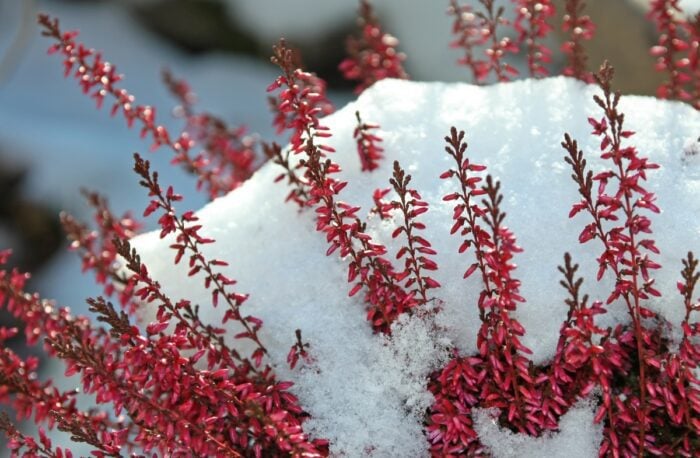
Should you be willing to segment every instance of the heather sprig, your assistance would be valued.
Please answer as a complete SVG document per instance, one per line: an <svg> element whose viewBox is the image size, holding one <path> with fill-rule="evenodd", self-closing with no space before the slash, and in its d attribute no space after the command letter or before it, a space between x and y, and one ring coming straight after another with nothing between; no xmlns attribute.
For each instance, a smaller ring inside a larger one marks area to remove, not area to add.
<svg viewBox="0 0 700 458"><path fill-rule="evenodd" d="M561 51L567 56L567 64L563 70L564 75L573 77L582 81L589 83L593 82L593 75L586 68L588 58L583 43L585 41L591 40L595 32L595 26L589 16L585 14L586 3L585 0L566 0L565 7L565 12L562 25L562 31L568 34L568 38L561 47Z"/></svg>
<svg viewBox="0 0 700 458"><path fill-rule="evenodd" d="M668 80L661 84L657 90L657 97L664 98L690 101L691 95L685 88L686 84L690 82L690 76L687 72L690 62L688 58L682 56L688 51L693 51L686 39L684 21L678 17L682 15L682 10L679 4L679 0L652 0L648 17L655 25L659 33L658 44L651 48L651 53L656 59L655 70L667 73Z"/></svg>
<svg viewBox="0 0 700 458"><path fill-rule="evenodd" d="M99 402L110 399L111 395L107 386L97 382L93 371L96 364L104 363L107 354L111 361L119 360L123 353L120 345L102 328L94 327L86 317L74 317L67 308L58 308L50 301L42 299L38 294L24 292L29 275L15 270L10 271L0 270L0 305L24 323L26 341L33 346L42 336L48 355L61 357L68 356L63 350L69 346L81 350L80 357L66 357L67 368L66 375L71 375L88 367L90 375L83 373L83 389L89 393L95 393ZM51 428L56 421L61 425L64 419L71 418L76 422L73 426L63 423L65 428L79 435L85 435L92 431L100 433L100 438L90 442L95 448L113 453L126 443L126 435L114 429L114 425L109 423L106 415L96 410L90 413L81 413L75 407L74 393L60 393L50 382L40 385L32 375L37 367L37 359L20 360L10 349L2 349L0 381L2 386L15 396L13 406L21 418L31 417L32 411L37 422L48 421ZM0 263L5 265L9 252L0 254ZM117 377L113 372L109 377Z"/></svg>
<svg viewBox="0 0 700 458"><path fill-rule="evenodd" d="M140 134L142 138L150 138L152 142L151 149L155 151L162 146L168 147L174 154L173 163L180 164L184 170L196 176L200 187L205 186L211 197L224 194L239 185L241 181L237 179L235 167L232 177L226 174L228 169L217 162L212 166L212 161L203 153L192 156L191 150L196 144L187 132L183 132L176 138L171 135L165 127L156 121L156 109L150 106L136 104L135 97L125 89L117 87L123 76L118 74L114 65L104 60L100 53L76 41L77 32L61 32L58 19L41 14L38 20L43 29L42 34L57 41L49 50L49 54L60 53L63 57L63 61L66 77L72 75L78 82L83 92L96 100L97 107L101 108L105 99L109 97L114 101L111 111L113 116L121 112L130 128L136 124L141 127ZM243 176L250 176L246 171Z"/></svg>
<svg viewBox="0 0 700 458"><path fill-rule="evenodd" d="M308 351L311 345L307 342L303 342L302 337L302 333L300 329L296 329L295 332L296 341L292 346L287 356L287 361L291 369L294 369L300 359L306 363L310 363L312 360Z"/></svg>
<svg viewBox="0 0 700 458"><path fill-rule="evenodd" d="M46 435L43 429L39 429L39 441L22 433L17 428L11 421L8 415L4 412L0 412L0 430L4 433L8 440L7 447L10 451L12 458L19 457L35 457L58 458L72 458L73 456L71 449L58 447L54 449L52 442ZM96 455L100 457L105 455Z"/></svg>
<svg viewBox="0 0 700 458"><path fill-rule="evenodd" d="M406 239L406 244L401 247L396 255L397 260L404 258L404 271L397 275L397 280L406 279L404 286L412 296L419 298L419 304L424 304L429 301L428 290L441 287L439 283L431 277L426 275L426 271L436 271L439 265L429 257L437 254L428 240L417 233L427 227L416 218L422 214L428 211L428 203L423 201L418 191L409 187L411 175L405 173L398 161L394 161L393 175L390 182L399 200L392 202L392 206L401 213L403 224L398 226L392 233L392 238L397 238L403 233Z"/></svg>
<svg viewBox="0 0 700 458"><path fill-rule="evenodd" d="M96 282L104 285L104 294L108 297L118 294L120 305L130 313L134 313L138 308L138 304L133 301L134 283L129 281L119 270L119 265L117 261L117 250L114 243L115 239L122 240L134 237L142 225L128 212L120 217L115 216L110 209L106 198L97 193L84 190L83 195L94 210L94 220L97 230L90 230L86 224L82 223L66 212L62 212L60 216L61 223L68 239L71 243L70 248L78 252L82 260L82 271L94 270Z"/></svg>
<svg viewBox="0 0 700 458"><path fill-rule="evenodd" d="M61 430L71 432L74 441L87 443L107 456L119 456L119 451L129 435L129 429L123 425L110 422L107 413L94 409L90 412L83 412L76 408L76 395L79 390L61 391L56 388L51 381L41 382L37 378L38 358L28 357L25 361L7 347L0 350L0 383L4 388L5 393L0 396L1 403L10 405L16 414L17 420L33 417L36 424L47 423L48 428L53 429L56 425ZM40 437L47 449L51 448L50 442L46 444L44 430L40 428ZM5 428L5 433L12 436L12 431Z"/></svg>
<svg viewBox="0 0 700 458"><path fill-rule="evenodd" d="M470 4L460 5L457 0L450 0L450 6L447 11L447 14L454 17L452 24L451 33L456 36L453 41L449 44L451 48L461 49L463 53L462 57L458 59L457 63L466 67L471 71L473 81L478 84L483 78L483 66L480 60L475 57L475 48L483 45L486 41L487 36L483 35L480 21Z"/></svg>
<svg viewBox="0 0 700 458"><path fill-rule="evenodd" d="M277 143L273 142L272 144L263 143L263 150L267 158L273 163L281 167L285 170L277 176L274 181L279 182L286 178L290 190L285 200L293 202L301 208L306 207L309 197L309 185L303 177L297 174L296 170L300 170L300 165L292 166L290 159L292 153L292 149L287 149L283 152L281 147Z"/></svg>
<svg viewBox="0 0 700 458"><path fill-rule="evenodd" d="M191 345L198 350L193 357L193 362L198 361L202 356L206 355L207 366L210 370L215 367L223 367L232 369L237 377L247 378L253 375L260 376L260 371L248 358L244 357L234 348L226 344L224 337L226 331L222 328L203 323L198 314L199 307L184 299L178 301L174 301L162 291L160 283L153 279L146 266L128 240L115 239L114 243L118 253L123 259L123 268L133 273L128 280L137 286L133 294L146 304L157 306L155 316L159 326L169 326L174 320L175 332L187 332Z"/></svg>
<svg viewBox="0 0 700 458"><path fill-rule="evenodd" d="M696 109L700 110L700 11L686 21L686 27L688 31L689 38L688 59L688 71L691 77L690 88L690 99L693 105Z"/></svg>
<svg viewBox="0 0 700 458"><path fill-rule="evenodd" d="M513 255L523 250L517 246L514 234L503 224L506 215L501 209L502 196L499 184L489 175L481 186L482 177L474 174L485 170L484 166L472 163L466 156L467 144L464 140L464 132L452 127L449 136L445 137L447 153L455 160L455 166L442 174L441 179L456 178L459 190L444 196L443 201L456 201L453 214L454 224L450 233L459 232L464 239L459 249L462 254L473 246L476 259L466 270L464 277L468 277L479 269L483 284L477 303L482 324L478 333L477 346L486 376L484 382L480 386L479 399L483 407L496 407L502 410L502 420L520 432L536 435L550 426L541 415L542 395L531 370L531 361L524 355L532 352L519 341L525 331L521 324L511 315L515 310L518 302L525 302L519 292L520 282L510 274L516 267L512 261ZM477 201L477 196L483 196L481 202Z"/></svg>
<svg viewBox="0 0 700 458"><path fill-rule="evenodd" d="M357 125L353 133L353 137L356 141L358 155L360 159L361 166L361 170L370 172L379 168L379 162L383 157L383 148L378 144L383 141L376 133L372 133L373 130L379 129L380 126L376 124L370 124L362 121L359 111L356 112Z"/></svg>
<svg viewBox="0 0 700 458"><path fill-rule="evenodd" d="M150 170L150 163L135 153L134 171L141 177L140 185L147 189L153 198L143 214L147 216L158 210L162 213L158 221L161 227L160 237L163 238L172 233L176 233L175 242L169 246L176 252L174 263L178 264L187 254L189 270L188 277L203 273L205 289L211 289L212 306L217 307L220 298L225 301L228 308L224 315L224 323L229 320L237 321L245 331L237 334L234 338L251 340L255 349L251 356L256 366L260 366L263 357L267 352L259 337L258 332L262 324L261 320L253 316L243 316L240 311L241 306L248 299L247 295L230 291L230 287L236 284L236 281L217 271L218 268L228 266L228 262L218 259L207 259L201 251L201 246L214 243L213 239L205 237L200 234L201 225L197 224L198 218L191 210L178 216L173 204L183 198L175 193L172 187L163 192L158 180L158 173Z"/></svg>
<svg viewBox="0 0 700 458"><path fill-rule="evenodd" d="M507 81L518 74L518 70L505 61L506 54L511 53L517 53L518 49L516 44L507 36L499 37L499 26L507 25L509 22L504 17L504 6L495 7L495 0L478 0L483 9L476 12L477 17L479 17L483 36L484 34L484 44L488 45L485 51L486 59L477 63L477 81L485 81L492 73L498 82Z"/></svg>
<svg viewBox="0 0 700 458"><path fill-rule="evenodd" d="M527 51L527 60L529 75L533 77L546 77L549 73L545 65L551 63L551 51L543 42L553 28L548 22L555 14L555 8L551 0L513 0L516 10L516 18L513 25L518 34L517 47L525 46Z"/></svg>
<svg viewBox="0 0 700 458"><path fill-rule="evenodd" d="M476 261L469 266L463 275L465 279L469 277L478 269L481 273L483 285L488 285L487 270L485 260L485 250L491 247L491 242L488 234L479 223L479 219L483 216L483 210L478 206L475 198L486 193L477 185L484 179L474 173L483 172L487 168L482 165L473 163L464 155L469 145L464 139L464 131L458 131L453 127L450 132L450 136L445 138L448 145L445 149L455 162L457 166L448 170L441 175L440 179L448 179L456 177L459 182L460 190L443 197L443 201L457 201L454 206L452 218L454 222L449 234L460 232L460 236L465 237L459 249L460 253L466 252L470 247L474 246ZM485 320L484 312L480 307L480 319Z"/></svg>
<svg viewBox="0 0 700 458"><path fill-rule="evenodd" d="M248 134L246 126L231 127L224 120L217 116L206 112L198 113L195 109L196 96L186 81L175 77L169 70L163 70L163 79L166 86L181 104L176 108L175 113L185 119L185 132L205 149L194 159L206 169L206 174L198 176L197 185L199 190L207 182L211 200L234 189L247 180L256 170L261 162L257 152L258 146L258 137ZM214 187L222 183L226 185L225 189ZM175 158L172 162L177 163L179 159ZM211 178L217 176L217 181Z"/></svg>
<svg viewBox="0 0 700 458"><path fill-rule="evenodd" d="M370 215L374 214L378 215L381 220L383 220L391 218L394 207L391 201L388 201L384 199L391 191L391 188L378 188L374 190L372 197L374 205L369 212Z"/></svg>
<svg viewBox="0 0 700 458"><path fill-rule="evenodd" d="M282 74L267 88L267 92L279 91L276 97L270 98L276 115L273 123L279 134L286 130L291 130L290 142L294 153L301 153L304 149L304 143L312 138L321 139L329 136L328 128L319 122L321 115L332 113L332 106L326 97L325 90L325 82L315 75L305 71L295 61L295 55L284 39L280 39L279 43L273 47L272 63L280 67ZM332 148L319 143L315 147L326 152L333 152Z"/></svg>
<svg viewBox="0 0 700 458"><path fill-rule="evenodd" d="M375 331L388 332L394 319L415 305L413 298L400 287L396 278L397 274L391 262L384 258L387 248L373 241L366 232L366 225L359 220L357 213L360 208L335 198L347 184L333 177L341 168L325 154L334 152L334 148L318 143L319 139L331 137L327 127L320 124L319 117L322 109L314 107L315 95L306 89L300 90L297 81L304 78L306 73L294 67L293 54L282 39L275 47L272 62L279 66L283 73L268 89L270 91L280 89L278 111L286 113L287 122L280 125L292 131L292 150L297 153L306 153L300 163L304 171L304 179L310 186L307 204L316 207L316 229L325 233L330 246L325 254L329 255L337 251L343 259L349 256L348 282L354 285L348 295L353 296L366 286L365 300L370 304L367 316Z"/></svg>
<svg viewBox="0 0 700 458"><path fill-rule="evenodd" d="M400 42L394 37L383 31L381 25L375 15L371 3L367 0L360 0L358 23L360 30L359 38L351 36L347 38L346 49L348 57L340 63L339 69L347 80L358 81L355 92L359 94L377 81L387 78L409 79L409 77L403 67L406 55L396 50Z"/></svg>

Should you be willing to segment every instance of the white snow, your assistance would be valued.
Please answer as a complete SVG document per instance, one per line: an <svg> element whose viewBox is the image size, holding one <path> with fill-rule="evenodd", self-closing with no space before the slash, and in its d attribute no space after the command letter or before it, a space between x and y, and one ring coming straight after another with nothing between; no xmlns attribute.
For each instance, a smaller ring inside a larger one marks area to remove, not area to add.
<svg viewBox="0 0 700 458"><path fill-rule="evenodd" d="M687 13L691 14L700 11L700 0L681 0L680 3L681 8Z"/></svg>
<svg viewBox="0 0 700 458"><path fill-rule="evenodd" d="M521 291L528 301L516 313L528 332L523 342L533 350L535 363L546 362L553 354L560 324L566 314L558 267L565 251L571 252L586 280L583 288L595 299L606 299L613 282L595 283L596 257L602 249L593 242L581 247L577 239L587 217L566 218L571 205L579 199L560 143L566 131L578 140L594 170L599 167L598 139L591 136L587 116L602 116L591 98L597 89L567 78L555 78L479 87L462 84L426 83L384 80L362 94L359 99L324 120L334 134L328 143L338 151L333 157L343 168L340 178L349 182L340 198L369 210L373 189L388 186L391 164L397 158L413 176L412 183L432 207L421 219L428 225L425 235L439 252L436 278L443 286L434 293L443 303L443 311L436 317L441 329L415 318L397 323L392 340L371 333L360 296L347 298L346 262L326 253L325 237L314 231L313 211L299 212L295 206L283 202L288 189L272 182L279 170L268 164L239 189L199 210L204 234L218 240L204 251L231 264L224 272L238 280L237 291L251 294L244 311L265 320L261 335L281 376L297 383L292 389L312 416L306 427L314 436L330 438L334 456L424 456L428 446L421 432L422 410L431 403L425 377L445 359L447 346L456 346L465 354L473 353L479 325L476 304L480 285L476 275L466 281L461 278L472 257L456 253L461 240L449 236L452 209L440 199L456 185L437 177L453 164L445 152L443 138L452 126L466 130L470 158L485 165L502 182L507 220L525 251L517 257L516 277L522 280ZM700 253L700 174L698 161L688 161L687 149L700 133L700 115L687 105L632 96L621 99L627 128L638 132L629 141L663 167L649 174L648 189L656 193L663 213L652 217L654 236L663 254L655 258L665 267L654 276L664 297L650 305L676 323L681 319L682 309L675 287L684 254L690 249ZM591 425L591 409L584 402L563 419L560 433L534 441L494 430L481 414L479 422L497 456L509 456L508 447L545 447L558 457L575 447L585 456L595 456L600 430ZM136 237L134 243L151 271L173 298L186 297L202 304L208 319L217 322L223 312L207 308L209 296L196 278L187 278L184 267L174 267L168 240L159 240L155 232ZM352 136L357 109L367 122L379 122L387 156L377 171L361 174ZM315 361L311 367L289 371L284 360L299 327ZM398 245L389 238L394 224L370 218L370 233L394 250ZM614 303L604 322L626 321L626 311Z"/></svg>
<svg viewBox="0 0 700 458"><path fill-rule="evenodd" d="M494 418L494 412L486 409L478 409L474 414L475 429L483 443L493 455L499 458L539 457L558 458L582 458L598 456L598 445L602 439L603 425L593 423L596 407L595 403L590 400L581 400L568 411L559 421L560 432L547 434L537 438L521 434L515 434L510 431L500 428Z"/></svg>

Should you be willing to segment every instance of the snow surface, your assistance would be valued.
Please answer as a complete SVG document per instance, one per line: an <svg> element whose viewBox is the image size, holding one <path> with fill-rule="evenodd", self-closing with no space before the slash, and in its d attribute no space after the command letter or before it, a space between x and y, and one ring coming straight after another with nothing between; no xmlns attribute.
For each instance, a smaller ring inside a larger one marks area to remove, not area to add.
<svg viewBox="0 0 700 458"><path fill-rule="evenodd" d="M613 282L594 283L598 245L578 245L578 233L588 221L584 214L568 220L569 207L579 199L560 145L565 131L578 140L594 170L599 168L598 139L590 135L589 116L602 116L591 98L598 89L563 77L482 87L468 85L384 80L363 93L357 100L325 119L334 136L327 142L338 151L333 157L344 169L339 178L349 182L340 198L369 210L373 189L387 186L393 160L397 158L413 177L412 183L432 206L421 218L428 225L426 235L438 252L436 278L443 286L434 293L444 304L437 318L439 329L414 317L397 322L392 339L371 334L360 295L349 299L345 260L326 256L326 238L315 232L313 213L283 202L288 189L272 181L280 170L270 163L237 190L199 210L204 234L218 240L204 251L231 264L224 272L238 280L237 291L251 294L244 311L265 320L261 335L281 378L297 382L293 389L313 418L305 426L312 435L330 439L334 456L426 456L428 445L421 431L422 411L432 400L425 386L427 375L446 359L446 347L455 346L465 354L474 353L479 324L476 301L480 287L478 275L462 281L462 274L473 258L456 253L461 239L449 236L452 206L440 200L456 186L437 177L452 165L442 141L451 126L466 130L470 158L485 165L503 184L506 223L513 229L525 251L517 256L516 277L522 280L521 292L529 302L521 305L516 314L528 331L523 342L533 350L537 364L552 358L561 321L567 313L557 268L567 250L581 266L580 272L586 279L583 289L595 299L606 298ZM690 153L700 133L700 114L687 105L632 96L622 98L621 109L627 114L625 127L638 132L630 141L663 167L649 174L648 188L657 194L662 215L651 215L655 237L663 254L656 258L664 267L655 277L664 297L650 305L678 324L683 312L675 286L681 266L680 260L690 249L700 253L700 162ZM595 456L601 429L591 425L593 406L585 401L563 418L560 433L534 441L494 429L482 412L475 416L497 456L507 456L520 447L543 447L555 456ZM133 242L151 271L173 298L186 297L203 305L207 318L217 323L223 311L206 307L209 297L197 279L187 278L185 266L173 267L169 240L159 240L156 232L137 237ZM357 109L367 122L379 122L387 156L379 170L361 174L352 134ZM289 371L284 360L299 327L315 361L310 367ZM370 233L393 250L398 246L390 240L393 223L369 218ZM614 303L604 323L626 321L626 311Z"/></svg>
<svg viewBox="0 0 700 458"><path fill-rule="evenodd" d="M603 425L594 423L595 405L591 400L582 400L572 407L559 421L560 432L553 434L548 434L538 438L516 433L500 428L494 419L496 412L485 409L478 409L474 415L475 428L482 442L495 457L502 458L539 457L556 458L591 457L598 456L599 440L602 435Z"/></svg>

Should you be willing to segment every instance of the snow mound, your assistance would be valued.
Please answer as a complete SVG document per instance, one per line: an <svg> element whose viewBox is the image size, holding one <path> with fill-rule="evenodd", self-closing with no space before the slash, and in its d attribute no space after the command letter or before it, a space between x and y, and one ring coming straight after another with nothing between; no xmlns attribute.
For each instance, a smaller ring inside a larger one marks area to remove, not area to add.
<svg viewBox="0 0 700 458"><path fill-rule="evenodd" d="M452 205L442 202L442 196L453 191L454 184L437 178L452 165L442 141L452 125L466 131L469 156L503 182L505 219L525 251L517 256L516 277L522 281L521 293L527 300L516 314L528 331L523 342L533 350L535 363L545 362L553 356L560 325L567 314L557 266L563 263L563 252L570 251L585 278L584 290L595 299L607 298L613 282L595 283L596 257L601 248L592 243L581 247L577 237L587 220L584 214L568 220L569 207L579 198L560 144L566 131L579 141L593 170L601 165L597 155L599 140L590 135L589 116L602 116L591 98L598 89L564 77L480 87L463 84L424 83L384 80L366 91L357 100L324 120L334 135L327 143L338 151L333 158L344 169L339 178L349 182L340 198L369 210L373 189L387 187L392 163L396 158L413 177L412 183L432 207L421 219L427 226L425 234L438 252L436 278L443 286L434 293L443 303L437 326L414 317L397 322L391 340L371 333L360 294L349 299L345 260L326 256L326 238L315 231L314 214L284 202L288 189L272 181L280 170L269 163L238 190L205 206L198 214L204 227L201 234L218 240L204 249L206 254L231 262L225 273L238 280L237 291L251 294L244 311L265 320L261 335L281 378L296 382L292 389L312 416L305 428L314 435L330 439L334 456L425 456L428 446L422 431L423 412L433 399L426 389L428 375L445 361L448 347L456 347L463 353L474 353L479 323L476 302L480 288L478 275L463 281L462 275L472 258L457 253L461 240L450 236ZM651 304L675 324L681 320L683 310L675 288L681 266L679 261L690 249L700 252L700 163L689 159L688 145L700 135L700 115L687 105L631 96L621 99L627 128L638 132L630 141L662 168L649 174L648 189L656 193L663 214L651 216L655 237L662 252L656 259L665 267L656 274L657 287L665 296ZM223 310L208 308L209 297L198 278L187 278L185 266L173 267L169 240L159 240L156 232L137 237L133 242L152 273L174 299L186 297L201 304L208 320L219 321ZM562 433L539 439L538 446L560 448L550 456L559 456L572 446L591 451L583 454L596 457L601 432L591 424L590 408L583 405L562 419ZM357 109L366 122L380 123L386 156L380 169L362 174L352 135ZM300 328L315 360L311 366L289 371L284 359ZM369 218L370 233L394 251L397 246L390 238L394 223ZM626 311L613 303L607 322L626 320ZM486 428L490 445L509 438L508 433Z"/></svg>
<svg viewBox="0 0 700 458"><path fill-rule="evenodd" d="M583 400L571 408L559 421L560 432L553 434L547 434L537 438L521 434L515 434L510 431L500 428L489 410L485 409L477 410L474 415L475 428L482 442L493 455L499 458L539 457L558 458L582 458L598 456L598 447L603 431L602 424L593 424L596 409L595 404L588 400Z"/></svg>

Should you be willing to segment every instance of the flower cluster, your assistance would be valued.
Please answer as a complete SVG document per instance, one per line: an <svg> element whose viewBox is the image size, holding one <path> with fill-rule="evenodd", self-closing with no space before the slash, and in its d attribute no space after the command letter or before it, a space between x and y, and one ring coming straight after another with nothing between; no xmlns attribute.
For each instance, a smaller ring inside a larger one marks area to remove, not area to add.
<svg viewBox="0 0 700 458"><path fill-rule="evenodd" d="M380 126L363 122L358 111L356 113L357 125L352 136L356 139L358 155L360 159L362 171L371 171L376 170L379 166L379 162L383 157L382 153L383 149L378 144L383 140L378 136L370 131L378 129Z"/></svg>
<svg viewBox="0 0 700 458"><path fill-rule="evenodd" d="M661 295L653 286L652 271L661 267L649 255L659 253L653 240L643 236L651 232L650 221L644 212L658 212L653 195L643 187L647 171L658 167L622 141L634 134L624 129L624 116L618 108L620 95L611 89L613 69L606 63L595 77L604 95L593 97L604 113L602 120L590 119L594 135L601 137L600 156L613 166L596 174L589 170L577 143L567 134L562 144L583 200L573 205L570 217L586 211L594 220L581 232L580 243L600 240L604 250L599 257L598 281L609 271L617 282L605 301L593 301L581 293L582 279L576 276L578 267L567 253L560 271L565 277L561 283L568 293L568 315L561 328L555 357L547 367L535 367L525 355L530 351L519 342L525 330L510 314L523 299L518 293L519 282L511 276L513 254L519 251L512 233L502 226L504 215L500 210L499 186L487 175L485 185L477 174L485 168L465 157L464 133L453 128L446 149L457 165L443 174L443 179L456 178L460 189L444 198L455 202L453 231L466 238L459 251L464 252L473 247L476 259L465 272L465 277L480 271L484 286L477 302L482 323L477 340L478 355L465 356L457 354L444 368L433 375L430 386L435 398L427 428L434 456L476 455L485 452L469 415L474 408L498 408L498 421L512 430L537 436L545 431L558 429L558 419L580 398L598 390L603 398L593 421L604 423L604 436L600 448L600 456L695 456L700 444L700 382L694 374L698 364L700 326L693 312L700 312L700 302L692 300L699 277L697 260L691 252L684 261L678 286L686 313L682 324L683 338L675 351L664 330L664 319L645 305L649 297ZM596 317L617 304L627 309L632 324L605 330L596 324Z"/></svg>
<svg viewBox="0 0 700 458"><path fill-rule="evenodd" d="M316 96L308 91L298 91L297 78L304 73L294 66L291 50L287 48L283 40L274 49L272 61L280 67L283 73L268 90L274 90L284 87L279 94L279 112L284 111L290 120L285 126L292 131L292 151L304 152L305 156L300 163L304 171L304 179L309 188L307 205L317 207L317 230L325 233L330 246L326 255L339 251L341 258L349 257L351 261L348 267L348 280L353 286L349 293L350 297L356 295L361 289L366 288L365 298L369 305L367 317L376 331L388 332L391 323L402 313L415 305L412 295L408 294L399 284L401 279L389 260L385 258L387 248L373 241L365 231L366 224L361 222L356 215L360 208L336 199L340 192L347 184L333 177L341 168L325 155L334 151L331 147L317 143L318 139L329 138L328 128L320 124L318 117L320 110L312 108Z"/></svg>
<svg viewBox="0 0 700 458"><path fill-rule="evenodd" d="M657 93L658 97L689 101L697 108L700 107L700 100L698 96L696 76L698 71L698 67L700 35L698 31L698 24L700 20L700 13L693 18L682 18L683 12L679 4L679 0L653 0L650 6L649 17L654 23L659 33L658 44L652 47L651 53L656 59L656 70L667 73L669 79L658 87Z"/></svg>
<svg viewBox="0 0 700 458"><path fill-rule="evenodd" d="M163 73L163 82L180 104L175 108L175 114L183 118L186 124L185 131L190 138L203 147L207 154L201 153L194 159L206 169L206 174L200 174L197 183L198 189L208 183L209 193L212 199L234 189L249 178L261 163L258 156L258 139L253 135L249 135L246 126L231 127L219 117L207 112L198 113L195 109L196 96L187 82L181 79L177 79L167 69ZM182 161L184 157L180 156L174 159L174 164ZM227 185L223 188L217 188L223 184ZM219 177L215 181L212 177Z"/></svg>
<svg viewBox="0 0 700 458"><path fill-rule="evenodd" d="M450 44L451 48L461 49L463 53L462 57L456 62L470 69L472 73L472 79L477 82L484 78L483 73L480 69L481 66L477 64L478 60L475 56L475 47L485 44L485 38L482 33L478 18L469 4L460 5L457 0L450 0L450 6L447 13L454 17L451 30L452 34L457 37Z"/></svg>
<svg viewBox="0 0 700 458"><path fill-rule="evenodd" d="M253 170L251 146L239 139L232 143L230 135L221 132L217 127L213 130L219 134L218 141L211 132L213 123L210 119L204 123L200 118L197 131L202 140L214 142L207 145L207 149L195 155L190 152L196 144L187 132L183 132L175 139L164 126L156 122L156 109L150 106L136 104L135 97L126 90L117 86L123 77L117 73L116 67L102 58L101 54L75 41L78 32L61 32L58 19L52 19L46 15L39 15L39 23L44 29L42 34L55 40L55 44L50 48L49 53L60 53L63 57L65 76L73 75L80 85L83 92L96 100L98 108L102 106L105 99L112 98L114 102L110 113L114 116L120 111L126 120L128 126L139 125L141 138L149 137L152 142L151 150L155 150L163 146L170 148L174 154L173 163L180 164L187 172L197 176L199 187L205 187L212 198L224 194L238 186L242 179L249 177ZM183 99L190 91L180 82L176 91Z"/></svg>
<svg viewBox="0 0 700 458"><path fill-rule="evenodd" d="M70 248L78 252L82 260L82 271L94 271L96 283L104 285L104 293L108 298L118 294L119 304L132 314L139 307L133 299L134 288L135 284L119 272L117 259L118 255L114 241L128 239L136 235L141 226L129 212L118 218L111 212L106 198L94 192L83 191L84 196L95 211L94 218L97 230L90 230L88 226L82 223L68 213L64 212L60 215L62 225L68 239L71 243Z"/></svg>
<svg viewBox="0 0 700 458"><path fill-rule="evenodd" d="M552 30L552 26L546 21L554 16L555 12L554 6L550 0L515 0L516 5L517 15L513 25L518 34L518 46L526 45L527 53L527 59L528 69L530 76L537 77L547 76L548 72L545 65L551 62L551 50L541 42Z"/></svg>
<svg viewBox="0 0 700 458"><path fill-rule="evenodd" d="M567 64L563 71L564 75L570 76L586 82L593 82L592 74L586 70L587 57L583 45L584 41L591 40L595 31L595 26L589 16L584 13L586 4L584 0L567 0L565 6L565 12L563 20L562 30L569 35L568 39L564 42L561 48L562 52L567 55Z"/></svg>
<svg viewBox="0 0 700 458"><path fill-rule="evenodd" d="M402 66L406 56L397 50L399 42L395 37L383 31L379 22L374 14L372 6L368 0L360 0L360 6L358 24L361 30L359 38L348 37L346 45L348 57L340 63L339 68L346 79L359 82L354 91L360 93L377 81L386 78L408 79L408 75Z"/></svg>

